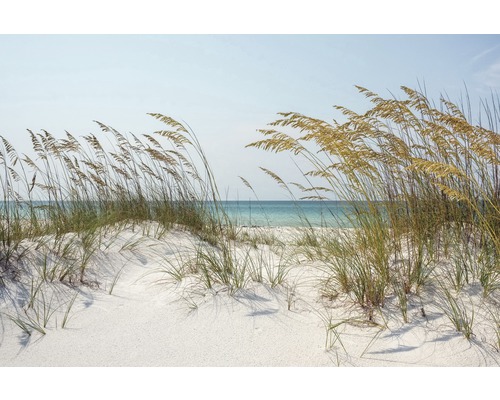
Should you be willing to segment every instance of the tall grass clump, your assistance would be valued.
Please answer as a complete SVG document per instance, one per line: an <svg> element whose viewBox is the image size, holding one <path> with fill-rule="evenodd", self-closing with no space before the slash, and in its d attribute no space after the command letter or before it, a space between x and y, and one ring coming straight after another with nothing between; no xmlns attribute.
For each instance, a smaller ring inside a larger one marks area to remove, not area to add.
<svg viewBox="0 0 500 400"><path fill-rule="evenodd" d="M483 285L486 295L498 286L500 242L500 136L497 129L500 118L500 107L497 99L482 103L480 119L487 125L472 124L469 105L465 110L442 97L437 109L423 93L403 86L404 99L384 98L362 87L356 87L369 100L371 107L365 113L358 113L340 106L334 108L341 113L342 122L328 122L294 112L279 113L280 117L267 128L258 131L265 137L247 146L277 153L285 152L305 161L309 168L301 173L306 183L290 183L302 190L307 199L313 191L319 201L331 191L336 198L350 203L349 217L356 233L342 237L337 245L321 250L331 268L329 283L335 282L335 289L349 293L364 307L372 308L382 304L385 296L392 292L400 298L403 312L407 294L418 293L439 261L458 248L475 255L474 262L470 267L459 265ZM284 183L275 172L264 169L280 186Z"/></svg>
<svg viewBox="0 0 500 400"><path fill-rule="evenodd" d="M234 259L223 237L230 235L233 229L221 205L216 182L205 154L196 136L182 124L163 114L149 114L163 124L163 129L144 135L124 134L107 125L97 122L101 132L78 138L66 131L64 138L57 138L45 130L38 133L28 130L31 149L22 154L4 137L0 136L0 185L3 196L0 200L0 290L8 281L39 282L36 292L26 302L19 315L12 315L11 319L25 332L44 331L55 307L43 289L59 282L72 285L83 284L98 288L100 282L92 281L88 271L93 268L92 278L98 270L98 251L125 227L144 229L144 234L150 235L150 226L155 225L154 235L159 238L172 227L188 230L212 245L222 245L224 258L220 260L207 254L199 253L200 263L212 269L210 277L219 272L223 283L239 286L243 281L229 270L228 262ZM63 322L63 327L69 318L69 307ZM35 296L37 309L32 308ZM111 285L110 294L117 279ZM34 319L32 310L37 311ZM211 264L212 259L218 262Z"/></svg>
<svg viewBox="0 0 500 400"><path fill-rule="evenodd" d="M216 243L223 231L228 231L229 222L220 205L218 192L214 177L204 153L195 135L183 125L169 117L159 114L150 115L164 124L164 129L140 136L132 134L125 135L104 124L97 122L101 130L100 135L90 134L78 139L67 131L64 138L57 138L47 131L35 132L27 130L33 148L25 154L20 154L5 137L0 137L0 181L3 197L0 201L0 283L21 273L22 257L31 249L42 255L35 269L45 281L66 281L72 283L85 283L85 275L95 253L100 248L103 235L119 231L119 227L140 225L146 221L155 221L161 228L158 235L174 226L183 227L205 239Z"/></svg>

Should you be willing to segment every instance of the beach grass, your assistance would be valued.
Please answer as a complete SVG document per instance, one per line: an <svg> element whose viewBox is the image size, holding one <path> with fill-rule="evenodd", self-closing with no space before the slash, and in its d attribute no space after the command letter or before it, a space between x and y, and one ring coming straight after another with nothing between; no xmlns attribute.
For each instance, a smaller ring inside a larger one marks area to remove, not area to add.
<svg viewBox="0 0 500 400"><path fill-rule="evenodd" d="M79 285L94 286L99 285L87 272L98 267L98 257L103 251L103 237L108 247L112 241L111 237L126 228L141 229L154 225L156 231L147 233L160 237L174 226L180 227L213 244L218 243L224 232L231 231L230 223L221 208L213 174L196 137L180 123L160 114L150 114L164 126L162 130L139 136L122 134L111 127L98 122L101 135L90 134L78 139L66 131L64 139L57 139L47 131L36 132L28 131L32 146L31 152L20 154L5 137L0 137L0 184L3 194L0 204L0 285L5 286L7 280L26 278L32 280L32 290L18 316L11 319L25 331L36 329L41 332L53 314L52 299L46 296L44 288L46 284L59 282L75 288ZM120 275L119 271L110 286L111 293ZM70 318L65 314L63 324Z"/></svg>
<svg viewBox="0 0 500 400"><path fill-rule="evenodd" d="M299 244L307 258L323 260L327 274L322 293L334 299L339 293L347 294L364 310L368 321L373 319L375 310L383 307L386 299L396 295L405 322L409 321L407 310L409 295L420 295L427 285L446 282L457 292L465 286L479 283L486 298L498 289L500 265L500 137L498 133L499 109L497 99L482 102L480 114L476 119L485 124L472 124L471 107L467 103L460 107L443 96L437 109L422 91L401 87L404 98L384 98L360 86L358 91L372 103L365 113L358 113L341 106L334 107L340 113L342 122L329 122L295 112L279 113L279 118L269 124L269 128L258 130L264 138L247 146L275 153L288 153L294 160L295 165L309 164L309 170L299 169L297 174L303 181L285 182L277 172L262 167L263 171L292 196L292 187L301 191L303 199L325 200L328 196L349 203L354 211L347 216L354 228L351 233L325 238L309 229ZM444 294L446 313L455 327L469 339L472 334L473 317L467 314L446 288Z"/></svg>

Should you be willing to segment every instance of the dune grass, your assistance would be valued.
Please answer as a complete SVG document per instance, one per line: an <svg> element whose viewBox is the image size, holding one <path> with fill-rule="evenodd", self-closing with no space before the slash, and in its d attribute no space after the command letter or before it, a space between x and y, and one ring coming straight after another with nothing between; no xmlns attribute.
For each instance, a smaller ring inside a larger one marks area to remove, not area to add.
<svg viewBox="0 0 500 400"><path fill-rule="evenodd" d="M46 289L47 285L59 282L75 288L79 285L99 286L89 275L87 270L99 268L97 257L102 250L104 237L108 246L112 237L126 227L143 229L154 224L156 231L144 233L160 236L173 227L184 229L213 244L219 243L222 237L232 230L230 222L221 208L216 183L205 155L195 135L180 123L160 114L150 114L164 126L162 130L139 136L132 134L124 135L109 126L96 122L102 131L99 135L89 134L78 139L67 131L64 138L58 139L45 130L38 133L27 131L33 147L27 154L20 154L5 137L0 137L0 184L3 194L0 204L0 287L12 280L37 282L17 314L11 318L24 332L36 330L43 333L55 309ZM110 287L111 293L121 273L117 273ZM66 313L63 322L65 326L69 318Z"/></svg>
<svg viewBox="0 0 500 400"><path fill-rule="evenodd" d="M18 153L5 138L1 137L0 160L1 175L0 182L4 194L0 207L0 262L3 270L10 268L22 255L21 241L34 240L37 246L49 246L62 259L78 258L81 263L76 270L77 279L83 280L88 259L99 245L102 234L123 224L136 224L145 221L154 221L167 228L177 224L207 238L220 232L221 225L226 223L217 202L218 195L212 173L196 138L181 124L160 114L151 114L164 123L167 129L139 137L134 135L125 136L108 126L98 123L102 131L102 138L92 134L78 140L68 132L64 139L57 139L47 132L37 133L29 132L35 156ZM46 278L64 280L75 274L65 271L52 270ZM194 161L190 153L197 153L199 160ZM206 201L215 201L214 207L209 207ZM197 163L203 165L202 173L197 168ZM75 246L81 253L75 256Z"/></svg>
<svg viewBox="0 0 500 400"><path fill-rule="evenodd" d="M327 273L322 293L334 297L339 293L346 293L365 310L368 320L372 320L376 309L383 307L387 298L397 295L404 321L408 321L407 296L420 293L431 280L446 281L456 290L478 281L486 298L496 291L499 283L500 257L500 138L497 127L500 120L500 107L497 99L483 103L478 120L485 121L486 126L471 123L470 106L460 107L443 97L437 109L422 92L402 86L404 99L384 98L362 87L357 88L371 103L371 108L364 113L358 113L341 106L335 107L344 121L331 123L294 112L279 113L280 118L270 123L270 127L258 131L265 137L247 146L275 153L289 153L295 160L294 165L310 165L308 170L299 170L304 182L284 182L277 171L262 170L290 193L292 187L300 189L304 199L324 200L328 197L349 202L354 211L348 215L354 229L348 234L329 237L316 237L312 229L303 246L306 256L324 261ZM443 295L449 307L445 310L457 329L470 339L473 319L463 315L461 304L454 302L446 288Z"/></svg>

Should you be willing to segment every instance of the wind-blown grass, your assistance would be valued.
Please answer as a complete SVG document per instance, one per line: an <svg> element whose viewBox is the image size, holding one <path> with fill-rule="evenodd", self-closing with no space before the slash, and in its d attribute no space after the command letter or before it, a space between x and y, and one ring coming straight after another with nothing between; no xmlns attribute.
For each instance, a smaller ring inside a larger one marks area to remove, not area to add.
<svg viewBox="0 0 500 400"><path fill-rule="evenodd" d="M78 258L82 260L79 270L79 279L83 280L87 260L99 243L99 239L103 229L126 223L139 223L143 221L156 221L167 228L176 223L207 237L218 233L222 224L226 222L217 203L218 193L210 168L195 136L179 123L168 117L158 114L151 115L165 124L167 129L139 137L135 135L126 136L106 125L98 123L103 133L101 137L91 134L79 140L67 132L65 139L57 139L48 132L36 133L29 131L35 157L19 154L5 138L1 136L0 159L0 185L3 190L3 200L0 205L0 259L2 270L12 267L12 262L22 255L19 245L22 240L31 239L40 242L44 236L52 235L52 248L59 249L62 258L68 258L75 240L83 251ZM194 161L191 153L197 153L200 160ZM214 209L207 206L207 201L215 202ZM57 273L57 279L63 280L67 276ZM200 161L204 171L199 171L196 166Z"/></svg>
<svg viewBox="0 0 500 400"><path fill-rule="evenodd" d="M371 108L364 113L358 113L341 106L334 107L341 113L344 122L328 122L294 112L279 113L280 118L271 123L268 129L258 130L265 137L247 146L277 153L288 153L296 159L295 165L309 164L309 170L299 170L305 182L284 182L277 172L262 168L265 173L290 193L292 185L303 193L303 199L323 200L330 196L350 203L353 210L349 217L355 228L351 234L330 238L308 238L305 251L309 257L322 259L327 266L328 277L323 291L333 297L340 292L348 294L366 310L369 319L373 319L373 310L383 306L386 298L394 294L398 297L404 320L408 322L407 309L407 295L419 293L434 276L446 277L458 291L465 283L480 282L485 297L498 289L500 266L500 136L497 129L500 116L498 101L484 102L479 120L486 121L486 126L472 124L469 109L464 110L443 97L438 110L423 93L403 86L404 99L386 99L362 87L357 88L371 103ZM454 261L452 270L437 267L451 257ZM469 329L461 329L470 338Z"/></svg>
<svg viewBox="0 0 500 400"><path fill-rule="evenodd" d="M159 236L174 226L188 230L204 240L217 243L233 229L221 207L216 182L202 148L195 135L183 125L169 117L159 114L150 115L163 124L164 129L138 136L133 134L124 135L107 125L97 122L101 130L100 135L90 134L78 139L67 131L61 140L44 130L39 133L28 131L32 146L30 154L20 154L5 137L0 137L0 184L3 194L0 204L0 289L8 280L25 278L37 283L32 285L30 300L19 316L12 316L12 320L26 332L34 330L44 331L54 310L51 298L47 297L44 288L46 283L62 282L70 285L99 285L88 276L89 267L98 268L96 261L105 236L109 246L110 237L126 227L145 229L152 225L156 226L154 234ZM110 293L118 279L119 272L111 284ZM69 318L66 313L63 322L65 326Z"/></svg>

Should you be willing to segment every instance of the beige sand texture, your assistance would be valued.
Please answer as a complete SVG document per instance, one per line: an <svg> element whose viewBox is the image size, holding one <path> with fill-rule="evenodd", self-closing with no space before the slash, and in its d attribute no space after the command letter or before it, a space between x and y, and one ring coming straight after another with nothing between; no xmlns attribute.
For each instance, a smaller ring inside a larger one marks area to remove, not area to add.
<svg viewBox="0 0 500 400"><path fill-rule="evenodd" d="M455 330L440 308L427 305L425 318L417 299L409 305L409 323L403 323L394 299L388 301L379 319L385 320L383 329L362 323L345 323L328 332L325 326L359 314L359 309L345 298L328 301L320 296L320 273L313 263L299 260L291 263L285 285L272 286L264 283L250 282L246 288L231 294L221 285L208 290L200 286L192 275L177 283L162 271L168 260L173 261L190 258L198 241L191 233L173 230L160 239L144 236L141 231L128 229L120 233L98 257L94 267L95 284L81 287L64 329L61 325L67 306L58 308L51 316L44 336L35 331L31 336L26 335L7 316L13 314L13 305L27 295L17 286L11 285L2 293L1 306L2 316L0 354L0 366L166 366L216 367L221 366L291 367L370 366L500 366L500 355L491 342L493 333L480 324L486 316L477 311L475 317L476 334L470 341ZM266 246L260 246L262 256L273 262L272 251ZM284 238L291 238L292 230L275 229L273 233ZM66 286L54 283L54 293L63 293ZM470 297L479 303L481 295L472 292ZM110 295L111 284L118 273L118 279ZM55 299L51 307L57 308Z"/></svg>

